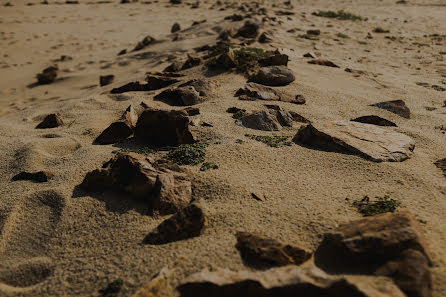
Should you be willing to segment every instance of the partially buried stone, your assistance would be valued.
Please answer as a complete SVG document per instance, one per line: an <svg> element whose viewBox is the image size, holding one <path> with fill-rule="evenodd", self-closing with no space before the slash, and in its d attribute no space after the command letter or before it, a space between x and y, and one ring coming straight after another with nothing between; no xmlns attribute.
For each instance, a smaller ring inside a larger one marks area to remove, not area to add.
<svg viewBox="0 0 446 297"><path fill-rule="evenodd" d="M387 110L400 116L409 119L410 117L410 109L408 108L403 100L395 100L391 101L387 101L374 104L371 105L379 108Z"/></svg>
<svg viewBox="0 0 446 297"><path fill-rule="evenodd" d="M36 126L36 129L43 129L59 127L59 126L63 125L63 121L62 120L58 114L53 113L46 116L43 121Z"/></svg>
<svg viewBox="0 0 446 297"><path fill-rule="evenodd" d="M57 77L58 66L56 65L54 65L44 69L41 73L37 74L37 79L39 84L49 84L53 82L54 82Z"/></svg>
<svg viewBox="0 0 446 297"><path fill-rule="evenodd" d="M28 180L36 182L46 182L50 180L54 175L54 173L47 171L29 172L23 171L13 177L12 180L13 181Z"/></svg>
<svg viewBox="0 0 446 297"><path fill-rule="evenodd" d="M138 117L132 105L130 105L121 117L120 120L113 123L107 128L96 138L95 143L103 145L116 143L122 141L126 139L133 134L138 118Z"/></svg>
<svg viewBox="0 0 446 297"><path fill-rule="evenodd" d="M104 86L111 84L114 81L115 77L112 73L111 75L100 76L100 85L101 87Z"/></svg>
<svg viewBox="0 0 446 297"><path fill-rule="evenodd" d="M372 115L367 115L369 116L364 116L353 119L352 120L352 121L381 126L391 126L395 127L398 126L394 123L390 121L385 119L378 116Z"/></svg>
<svg viewBox="0 0 446 297"><path fill-rule="evenodd" d="M246 21L242 27L238 30L237 35L240 36L247 38L256 38L259 32L259 24L256 23L252 21L248 20L249 21Z"/></svg>
<svg viewBox="0 0 446 297"><path fill-rule="evenodd" d="M326 66L330 67L339 68L339 66L332 62L332 61L324 59L315 59L307 62L310 64L314 64L317 65Z"/></svg>
<svg viewBox="0 0 446 297"><path fill-rule="evenodd" d="M263 67L258 70L255 74L250 77L250 81L264 85L271 86L282 86L287 85L294 81L295 77L293 73L290 69L285 66L270 66L268 67Z"/></svg>
<svg viewBox="0 0 446 297"><path fill-rule="evenodd" d="M175 23L172 25L171 32L172 33L174 33L181 30L180 24L179 23Z"/></svg>

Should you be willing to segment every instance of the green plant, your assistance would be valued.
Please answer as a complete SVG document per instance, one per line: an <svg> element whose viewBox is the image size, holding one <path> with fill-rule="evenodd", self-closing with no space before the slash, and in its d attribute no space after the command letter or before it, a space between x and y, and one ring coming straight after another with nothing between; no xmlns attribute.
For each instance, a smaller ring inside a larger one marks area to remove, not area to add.
<svg viewBox="0 0 446 297"><path fill-rule="evenodd" d="M207 143L196 143L194 144L183 144L172 150L166 155L166 159L170 160L180 165L196 165L204 161L206 153L206 149L208 145Z"/></svg>
<svg viewBox="0 0 446 297"><path fill-rule="evenodd" d="M389 212L395 212L398 207L400 207L401 203L400 201L391 198L387 195L381 197L377 196L375 202L371 202L368 196L365 196L362 200L358 202L357 200L354 204L358 209L359 212L364 216L372 216Z"/></svg>
<svg viewBox="0 0 446 297"><path fill-rule="evenodd" d="M340 32L336 34L337 37L347 39L349 38L349 36Z"/></svg>
<svg viewBox="0 0 446 297"><path fill-rule="evenodd" d="M201 171L206 171L210 169L218 169L219 167L216 163L210 162L204 162L201 167L200 170Z"/></svg>
<svg viewBox="0 0 446 297"><path fill-rule="evenodd" d="M236 139L236 143L241 144L245 143L245 141L241 139Z"/></svg>
<svg viewBox="0 0 446 297"><path fill-rule="evenodd" d="M368 43L364 41L358 41L359 44L363 45L367 45Z"/></svg>
<svg viewBox="0 0 446 297"><path fill-rule="evenodd" d="M240 110L238 111L232 115L232 118L237 119L239 119L249 114L245 111L247 110Z"/></svg>
<svg viewBox="0 0 446 297"><path fill-rule="evenodd" d="M249 134L245 134L245 136L268 145L268 146L278 148L276 147L285 146L290 146L291 142L287 140L291 137L287 136L261 136Z"/></svg>
<svg viewBox="0 0 446 297"><path fill-rule="evenodd" d="M446 51L440 51L439 54L442 55L446 55Z"/></svg>
<svg viewBox="0 0 446 297"><path fill-rule="evenodd" d="M112 151L112 153L121 153L121 152L125 153L132 152L134 153L147 155L153 152L154 150L148 147L125 147L127 148L122 148L118 150Z"/></svg>
<svg viewBox="0 0 446 297"><path fill-rule="evenodd" d="M69 122L67 126L69 129L76 121L77 120L73 120Z"/></svg>
<svg viewBox="0 0 446 297"><path fill-rule="evenodd" d="M333 18L341 20L351 20L355 21L359 20L360 21L364 20L366 21L368 19L352 13L342 10L339 10L337 11L322 11L314 12L313 15L321 17L332 18Z"/></svg>
<svg viewBox="0 0 446 297"><path fill-rule="evenodd" d="M388 33L391 31L381 28L383 27L377 27L372 31L375 33Z"/></svg>
<svg viewBox="0 0 446 297"><path fill-rule="evenodd" d="M121 279L117 279L107 285L108 286L104 289L99 290L100 295L98 296L103 297L116 297L121 290L123 285L123 280Z"/></svg>

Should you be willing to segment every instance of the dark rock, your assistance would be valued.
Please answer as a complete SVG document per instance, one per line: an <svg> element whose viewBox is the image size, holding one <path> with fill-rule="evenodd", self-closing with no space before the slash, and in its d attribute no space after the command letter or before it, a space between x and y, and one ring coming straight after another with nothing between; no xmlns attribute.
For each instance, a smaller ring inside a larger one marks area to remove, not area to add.
<svg viewBox="0 0 446 297"><path fill-rule="evenodd" d="M182 110L187 113L188 116L194 116L200 114L200 112L199 108L195 107L189 107Z"/></svg>
<svg viewBox="0 0 446 297"><path fill-rule="evenodd" d="M146 244L154 244L159 245L195 237L200 236L203 230L207 225L207 220L206 209L198 203L193 203L178 212L168 219L162 222L157 228L152 231L145 237L144 242Z"/></svg>
<svg viewBox="0 0 446 297"><path fill-rule="evenodd" d="M406 105L404 101L400 100L395 100L393 101L387 101L374 104L371 105L379 108L387 110L400 116L409 119L410 117L410 110Z"/></svg>
<svg viewBox="0 0 446 297"><path fill-rule="evenodd" d="M309 58L313 58L313 59L317 58L316 54L312 52L310 52L303 55L303 57Z"/></svg>
<svg viewBox="0 0 446 297"><path fill-rule="evenodd" d="M391 126L395 127L398 126L394 123L390 121L375 115L371 115L367 116L364 116L353 119L352 120L352 121L381 126Z"/></svg>
<svg viewBox="0 0 446 297"><path fill-rule="evenodd" d="M202 58L189 55L188 58L182 66L181 69L183 70L192 68L197 66L203 63L203 62Z"/></svg>
<svg viewBox="0 0 446 297"><path fill-rule="evenodd" d="M147 87L145 87L149 90L157 90L166 87L175 83L179 82L180 81L176 79L171 76L165 75L162 74L164 73L148 73L146 77Z"/></svg>
<svg viewBox="0 0 446 297"><path fill-rule="evenodd" d="M310 123L310 121L304 117L297 113L292 111L289 112L293 119L293 121L295 121L303 123Z"/></svg>
<svg viewBox="0 0 446 297"><path fill-rule="evenodd" d="M261 111L250 115L245 116L239 119L236 123L242 126L253 129L267 131L279 131L280 125L274 115L270 113L265 111Z"/></svg>
<svg viewBox="0 0 446 297"><path fill-rule="evenodd" d="M146 47L152 44L157 40L151 36L148 35L141 41L137 44L133 50L134 51L138 51L145 48Z"/></svg>
<svg viewBox="0 0 446 297"><path fill-rule="evenodd" d="M227 68L233 68L237 66L238 65L237 61L235 57L234 51L230 48L227 51L223 53L217 58L216 63L219 67L220 66Z"/></svg>
<svg viewBox="0 0 446 297"><path fill-rule="evenodd" d="M279 106L274 104L264 104L264 105L266 108L278 111L282 110L283 109Z"/></svg>
<svg viewBox="0 0 446 297"><path fill-rule="evenodd" d="M194 79L188 81L184 83L179 86L180 87L192 86L196 91L198 91L200 96L209 97L215 95L216 90L219 86L219 82L215 80L205 79Z"/></svg>
<svg viewBox="0 0 446 297"><path fill-rule="evenodd" d="M44 69L41 73L37 74L37 79L39 84L49 84L53 82L54 82L57 77L58 66L57 65L53 65Z"/></svg>
<svg viewBox="0 0 446 297"><path fill-rule="evenodd" d="M111 84L114 81L115 77L112 73L111 75L100 76L100 85L101 87L104 86Z"/></svg>
<svg viewBox="0 0 446 297"><path fill-rule="evenodd" d="M111 144L123 141L133 134L138 118L138 116L135 111L131 104L126 110L119 121L113 123L107 128L96 138L95 143L103 145Z"/></svg>
<svg viewBox="0 0 446 297"><path fill-rule="evenodd" d="M237 241L236 247L239 251L245 263L254 266L273 266L296 265L300 265L311 258L312 254L311 252L301 247L295 245L287 244L281 242L270 238L245 232L240 232L236 233Z"/></svg>
<svg viewBox="0 0 446 297"><path fill-rule="evenodd" d="M191 200L192 195L191 184L191 173L188 171L169 161L164 159L153 161L145 156L133 153L119 153L103 165L102 169L97 169L91 172L87 173L81 185L82 188L89 191L100 192L107 190L115 190L124 192L129 194L135 199L145 200L150 208L162 214L169 214L177 212L187 206Z"/></svg>
<svg viewBox="0 0 446 297"><path fill-rule="evenodd" d="M326 66L330 67L339 68L339 66L332 62L328 60L324 59L316 59L308 61L309 64L313 64L317 65Z"/></svg>
<svg viewBox="0 0 446 297"><path fill-rule="evenodd" d="M295 76L291 70L285 66L271 66L269 67L263 67L259 69L257 73L256 73L250 77L250 81L261 84L269 86L282 86L287 85L295 80Z"/></svg>
<svg viewBox="0 0 446 297"><path fill-rule="evenodd" d="M446 176L446 158L444 159L442 159L435 162L434 164L443 171L445 178Z"/></svg>
<svg viewBox="0 0 446 297"><path fill-rule="evenodd" d="M135 132L135 138L148 144L166 146L185 144L191 144L195 142L193 137L189 129L189 119L186 112L171 110L173 111L157 110L155 109L151 110L145 110L139 118L138 121Z"/></svg>
<svg viewBox="0 0 446 297"><path fill-rule="evenodd" d="M170 3L173 4L181 4L182 2L182 0L170 0Z"/></svg>
<svg viewBox="0 0 446 297"><path fill-rule="evenodd" d="M258 39L260 43L267 43L272 42L273 39L272 38L270 35L264 32L265 33L262 33L259 37L259 39Z"/></svg>
<svg viewBox="0 0 446 297"><path fill-rule="evenodd" d="M49 181L54 175L54 173L46 171L31 172L27 172L23 171L13 177L12 180L13 181L28 180L41 183Z"/></svg>
<svg viewBox="0 0 446 297"><path fill-rule="evenodd" d="M36 126L36 129L43 129L59 127L59 126L63 125L63 121L62 120L59 116L58 114L50 114L46 116L43 121Z"/></svg>
<svg viewBox="0 0 446 297"><path fill-rule="evenodd" d="M185 86L172 89L168 89L162 92L154 97L155 100L160 100L168 104L176 106L188 106L198 104L204 102L205 100L200 94L193 86Z"/></svg>
<svg viewBox="0 0 446 297"><path fill-rule="evenodd" d="M184 64L178 61L175 61L164 69L163 72L176 72L180 71L183 65Z"/></svg>
<svg viewBox="0 0 446 297"><path fill-rule="evenodd" d="M256 23L252 21L249 20L244 23L244 25L237 31L237 35L242 37L249 38L255 38L258 36L259 32L259 24Z"/></svg>
<svg viewBox="0 0 446 297"><path fill-rule="evenodd" d="M228 20L230 20L234 22L236 21L240 21L244 19L245 18L241 15L237 14L232 14L234 15L227 16L223 19Z"/></svg>
<svg viewBox="0 0 446 297"><path fill-rule="evenodd" d="M245 109L241 109L236 107L231 107L227 109L226 112L233 114L237 113L238 112L243 111L247 112L246 111Z"/></svg>
<svg viewBox="0 0 446 297"><path fill-rule="evenodd" d="M316 124L310 124L304 127L301 127L293 139L294 142L325 150L358 155L375 162L390 161L400 162L409 158L415 146L415 142L408 136L394 131L382 129L372 125L354 122L348 122L341 121L337 122L328 122Z"/></svg>
<svg viewBox="0 0 446 297"><path fill-rule="evenodd" d="M140 91L149 91L150 89L148 84L143 83L136 81L138 82L131 82L126 84L122 86L117 88L113 88L110 92L112 94L119 94L127 92Z"/></svg>
<svg viewBox="0 0 446 297"><path fill-rule="evenodd" d="M293 118L291 114L289 112L283 111L275 111L276 117L276 118L282 127L292 127L293 122Z"/></svg>
<svg viewBox="0 0 446 297"><path fill-rule="evenodd" d="M259 100L263 100L280 101L293 103L298 104L305 104L305 98L298 94L295 98L287 93L283 91L275 89L255 83L251 82L245 85L244 87L239 89L235 94L236 97L239 97L240 100L250 101Z"/></svg>
<svg viewBox="0 0 446 297"><path fill-rule="evenodd" d="M180 24L178 23L174 23L172 27L171 28L171 33L174 33L181 30Z"/></svg>
<svg viewBox="0 0 446 297"><path fill-rule="evenodd" d="M127 49L125 49L121 50L118 54L118 56L123 55L127 53Z"/></svg>
<svg viewBox="0 0 446 297"><path fill-rule="evenodd" d="M308 30L307 29L306 34L319 36L321 32L320 31L319 29L316 29L312 30Z"/></svg>
<svg viewBox="0 0 446 297"><path fill-rule="evenodd" d="M287 66L289 59L288 55L282 54L275 54L271 56L270 57L259 60L259 64L263 67L268 66L281 66L279 65Z"/></svg>

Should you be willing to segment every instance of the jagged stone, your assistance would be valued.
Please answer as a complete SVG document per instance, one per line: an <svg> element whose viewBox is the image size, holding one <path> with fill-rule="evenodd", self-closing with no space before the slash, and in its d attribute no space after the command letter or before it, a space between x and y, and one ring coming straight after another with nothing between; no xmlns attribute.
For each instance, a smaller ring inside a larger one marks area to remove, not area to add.
<svg viewBox="0 0 446 297"><path fill-rule="evenodd" d="M179 87L172 89L168 89L162 92L154 97L155 100L160 100L168 104L175 106L188 106L198 104L204 102L205 100L196 89L192 86L182 86L184 87Z"/></svg>
<svg viewBox="0 0 446 297"><path fill-rule="evenodd" d="M245 127L258 130L269 131L278 131L281 127L275 116L270 113L265 111L261 111L250 115L245 116L236 121L237 124Z"/></svg>
<svg viewBox="0 0 446 297"><path fill-rule="evenodd" d="M138 91L149 91L149 85L145 83L142 83L137 81L135 82L130 82L122 86L117 88L113 88L110 92L112 94L119 94L127 92Z"/></svg>
<svg viewBox="0 0 446 297"><path fill-rule="evenodd" d="M126 110L121 117L119 121L114 122L107 128L96 138L95 143L103 145L116 143L125 140L133 134L138 118L138 116L131 104Z"/></svg>
<svg viewBox="0 0 446 297"><path fill-rule="evenodd" d="M53 65L44 69L41 73L37 74L37 79L39 84L49 84L53 82L54 82L57 77L58 66L57 65Z"/></svg>
<svg viewBox="0 0 446 297"><path fill-rule="evenodd" d="M268 67L262 67L254 74L250 77L250 81L261 84L269 86L282 86L287 85L295 80L295 76L291 70L285 66L270 66Z"/></svg>
<svg viewBox="0 0 446 297"><path fill-rule="evenodd" d="M352 121L369 124L381 126L391 126L395 127L398 126L394 123L390 121L375 115L367 115L369 116L364 116L353 119L352 120Z"/></svg>
<svg viewBox="0 0 446 297"><path fill-rule="evenodd" d="M289 59L288 55L277 53L275 53L275 54L267 58L266 58L259 60L259 64L263 67L270 66L281 66L279 65L287 66L288 64Z"/></svg>
<svg viewBox="0 0 446 297"><path fill-rule="evenodd" d="M148 73L146 77L147 87L148 90L157 90L166 87L180 81L175 78L176 77L180 76L173 76L174 73L169 73L156 72L152 73Z"/></svg>
<svg viewBox="0 0 446 297"><path fill-rule="evenodd" d="M180 85L179 87L183 87L190 86L194 87L195 90L198 91L200 96L203 96L208 97L213 96L216 92L216 91L219 86L219 82L215 80L207 79L194 79L186 82Z"/></svg>
<svg viewBox="0 0 446 297"><path fill-rule="evenodd" d="M324 122L316 124L310 124L299 129L293 140L294 142L331 151L355 154L375 162L390 161L395 161L400 162L409 159L415 146L415 142L409 136L393 131L387 130L372 125L354 122L337 121L339 122Z"/></svg>
<svg viewBox="0 0 446 297"><path fill-rule="evenodd" d="M305 103L305 99L299 98L296 95L296 99L292 96L287 93L283 91L264 86L256 83L250 82L245 85L244 87L239 89L235 94L235 96L242 100L264 100L281 101L294 103L301 104ZM242 99L242 95L248 97Z"/></svg>
<svg viewBox="0 0 446 297"><path fill-rule="evenodd" d="M410 117L410 110L406 105L404 101L400 100L394 100L392 101L387 101L374 104L371 105L379 108L387 110L400 116L409 119Z"/></svg>
<svg viewBox="0 0 446 297"><path fill-rule="evenodd" d="M53 113L46 116L43 121L36 126L36 129L43 129L59 127L59 126L63 125L63 121L62 120L58 114Z"/></svg>

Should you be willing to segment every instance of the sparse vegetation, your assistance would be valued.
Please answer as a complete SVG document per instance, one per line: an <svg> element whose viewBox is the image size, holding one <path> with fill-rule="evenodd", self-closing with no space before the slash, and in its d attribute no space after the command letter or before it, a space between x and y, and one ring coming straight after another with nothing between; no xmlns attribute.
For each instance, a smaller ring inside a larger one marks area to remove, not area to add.
<svg viewBox="0 0 446 297"><path fill-rule="evenodd" d="M439 54L442 55L446 55L446 51L440 51Z"/></svg>
<svg viewBox="0 0 446 297"><path fill-rule="evenodd" d="M337 11L322 11L314 12L313 15L321 17L332 18L338 19L341 20L345 20L362 21L362 20L366 21L368 19L352 13L342 10L339 10Z"/></svg>
<svg viewBox="0 0 446 297"><path fill-rule="evenodd" d="M319 37L317 35L307 34L301 34L297 36L300 38L302 38L310 40L319 40Z"/></svg>
<svg viewBox="0 0 446 297"><path fill-rule="evenodd" d="M368 43L364 41L358 41L359 44L363 45L367 45Z"/></svg>
<svg viewBox="0 0 446 297"><path fill-rule="evenodd" d="M245 143L245 141L241 139L236 139L236 143L241 144Z"/></svg>
<svg viewBox="0 0 446 297"><path fill-rule="evenodd" d="M118 150L113 151L112 153L127 153L131 152L139 154L147 155L153 152L154 150L148 147L125 147L127 148L122 148Z"/></svg>
<svg viewBox="0 0 446 297"><path fill-rule="evenodd" d="M201 167L200 170L201 171L206 171L210 169L214 169L214 170L219 168L219 167L216 163L210 162L204 162Z"/></svg>
<svg viewBox="0 0 446 297"><path fill-rule="evenodd" d="M377 27L372 31L375 33L388 33L391 31L381 28L383 27Z"/></svg>
<svg viewBox="0 0 446 297"><path fill-rule="evenodd" d="M347 39L349 38L349 36L340 32L336 34L337 37Z"/></svg>
<svg viewBox="0 0 446 297"><path fill-rule="evenodd" d="M245 111L247 110L240 110L238 111L232 115L232 118L237 119L239 119L249 114Z"/></svg>
<svg viewBox="0 0 446 297"><path fill-rule="evenodd" d="M208 145L207 143L196 143L194 144L185 144L178 147L172 150L166 155L166 159L170 160L180 165L196 165L203 162L205 158L206 153L206 149Z"/></svg>
<svg viewBox="0 0 446 297"><path fill-rule="evenodd" d="M121 279L117 279L107 285L108 286L104 289L99 290L100 295L98 296L101 297L117 297L122 288L123 284L123 280Z"/></svg>
<svg viewBox="0 0 446 297"><path fill-rule="evenodd" d="M245 134L245 136L257 141L264 143L271 147L275 147L276 148L282 146L289 146L292 144L289 140L290 136L262 136L249 134Z"/></svg>
<svg viewBox="0 0 446 297"><path fill-rule="evenodd" d="M375 202L371 202L369 197L365 196L362 200L354 202L354 206L357 207L359 212L364 216L372 216L389 212L395 212L397 208L401 205L401 202L397 200L391 198L387 195L381 197L377 196Z"/></svg>

